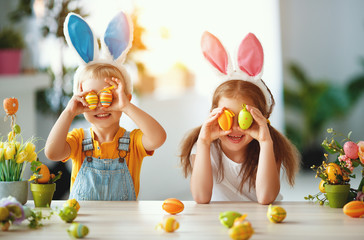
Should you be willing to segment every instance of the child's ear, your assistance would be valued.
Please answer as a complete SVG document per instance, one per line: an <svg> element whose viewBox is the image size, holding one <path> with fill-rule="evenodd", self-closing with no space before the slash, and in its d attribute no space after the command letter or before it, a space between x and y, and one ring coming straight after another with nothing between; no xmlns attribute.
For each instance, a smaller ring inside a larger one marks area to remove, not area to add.
<svg viewBox="0 0 364 240"><path fill-rule="evenodd" d="M132 94L129 94L128 96L129 102L130 102L132 98Z"/></svg>

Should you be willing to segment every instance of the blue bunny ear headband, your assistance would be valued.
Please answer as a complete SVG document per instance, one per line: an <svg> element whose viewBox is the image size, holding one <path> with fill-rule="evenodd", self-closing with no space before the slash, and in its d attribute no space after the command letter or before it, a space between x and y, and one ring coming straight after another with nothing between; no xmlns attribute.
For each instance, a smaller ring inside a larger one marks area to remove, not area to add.
<svg viewBox="0 0 364 240"><path fill-rule="evenodd" d="M120 70L124 78L126 89L128 93L132 93L132 84L130 76L123 64L132 45L133 33L133 28L132 23L129 19L123 12L119 12L109 23L103 36L101 39L101 53L99 50L98 42L92 30L85 20L80 16L74 13L69 13L66 18L64 24L64 34L69 47L76 52L80 59L80 65L76 71L74 78L73 92L77 94L79 87L79 83L80 73L87 65L91 65L97 63L107 63L114 66Z"/></svg>

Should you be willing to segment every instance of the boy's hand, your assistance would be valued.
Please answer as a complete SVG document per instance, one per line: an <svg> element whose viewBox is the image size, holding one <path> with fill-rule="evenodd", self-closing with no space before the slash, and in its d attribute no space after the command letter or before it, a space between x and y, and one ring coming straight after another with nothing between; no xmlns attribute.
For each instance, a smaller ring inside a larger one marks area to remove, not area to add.
<svg viewBox="0 0 364 240"><path fill-rule="evenodd" d="M123 82L119 79L114 77L110 78L105 78L105 82L115 87L112 90L113 96L113 100L111 105L107 108L103 108L104 110L109 111L123 111L128 104L129 104L131 99L131 95L126 95L125 92L125 87L124 82Z"/></svg>
<svg viewBox="0 0 364 240"><path fill-rule="evenodd" d="M65 111L69 111L71 113L75 116L76 116L85 112L89 112L93 110L89 109L88 104L85 99L85 96L90 92L80 92L80 93L73 95L66 107Z"/></svg>

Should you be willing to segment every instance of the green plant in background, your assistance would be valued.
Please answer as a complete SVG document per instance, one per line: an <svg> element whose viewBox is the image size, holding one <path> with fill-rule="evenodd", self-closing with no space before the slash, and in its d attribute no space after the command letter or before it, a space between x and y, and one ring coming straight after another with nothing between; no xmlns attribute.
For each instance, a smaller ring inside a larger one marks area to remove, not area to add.
<svg viewBox="0 0 364 240"><path fill-rule="evenodd" d="M19 32L10 27L6 27L0 30L0 49L23 49L25 46L23 35Z"/></svg>
<svg viewBox="0 0 364 240"><path fill-rule="evenodd" d="M300 117L301 121L286 121L286 133L289 139L291 139L301 152L303 156L303 162L304 168L309 169L309 166L321 164L323 156L318 140L321 132L326 128L326 124L333 119L345 116L354 106L361 96L364 91L364 72L349 80L346 85L340 86L324 80L315 80L309 79L304 72L298 65L293 63L289 67L289 71L292 75L297 87L295 88L285 85L284 90L284 102L287 109L292 111ZM308 153L312 150L313 154ZM363 62L363 70L364 68L364 59Z"/></svg>

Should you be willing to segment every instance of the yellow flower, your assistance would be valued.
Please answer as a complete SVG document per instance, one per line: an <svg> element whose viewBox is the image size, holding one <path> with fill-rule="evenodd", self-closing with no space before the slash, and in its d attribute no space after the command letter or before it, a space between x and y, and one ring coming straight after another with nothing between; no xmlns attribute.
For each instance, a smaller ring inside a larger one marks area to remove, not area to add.
<svg viewBox="0 0 364 240"><path fill-rule="evenodd" d="M23 150L22 152L21 150L21 152L17 154L16 161L18 163L22 163L27 159L28 155L28 154L27 152Z"/></svg>
<svg viewBox="0 0 364 240"><path fill-rule="evenodd" d="M8 134L8 141L11 142L14 138L15 136L11 130Z"/></svg>
<svg viewBox="0 0 364 240"><path fill-rule="evenodd" d="M37 156L36 152L32 152L33 153L29 154L28 155L27 161L29 162L32 162L37 160Z"/></svg>
<svg viewBox="0 0 364 240"><path fill-rule="evenodd" d="M29 155L35 151L35 145L31 142L27 142L27 144L25 146L25 150Z"/></svg>
<svg viewBox="0 0 364 240"><path fill-rule="evenodd" d="M9 160L14 158L15 152L15 144L13 143L9 143L5 144L5 153L4 151L5 160Z"/></svg>
<svg viewBox="0 0 364 240"><path fill-rule="evenodd" d="M4 146L4 142L0 142L0 148L3 148Z"/></svg>
<svg viewBox="0 0 364 240"><path fill-rule="evenodd" d="M1 145L0 150L0 161L4 160L3 159L4 151L4 149Z"/></svg>

